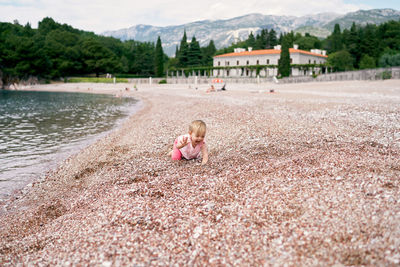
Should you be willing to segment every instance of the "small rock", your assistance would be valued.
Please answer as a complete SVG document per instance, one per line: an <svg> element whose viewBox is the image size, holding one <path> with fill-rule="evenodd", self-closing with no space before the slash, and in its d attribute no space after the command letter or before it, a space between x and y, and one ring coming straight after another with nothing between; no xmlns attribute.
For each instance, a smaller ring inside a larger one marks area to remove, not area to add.
<svg viewBox="0 0 400 267"><path fill-rule="evenodd" d="M203 232L201 226L197 226L194 230L194 232L193 237L197 239Z"/></svg>

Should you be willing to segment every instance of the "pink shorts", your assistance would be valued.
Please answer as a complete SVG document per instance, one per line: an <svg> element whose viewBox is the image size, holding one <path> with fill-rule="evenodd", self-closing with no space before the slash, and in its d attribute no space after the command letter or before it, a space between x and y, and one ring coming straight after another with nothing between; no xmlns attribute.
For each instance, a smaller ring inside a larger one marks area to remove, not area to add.
<svg viewBox="0 0 400 267"><path fill-rule="evenodd" d="M176 139L174 143L173 148L172 154L171 156L172 160L181 160L182 158L182 154L180 150L178 148L177 150L176 144L177 146L178 139Z"/></svg>

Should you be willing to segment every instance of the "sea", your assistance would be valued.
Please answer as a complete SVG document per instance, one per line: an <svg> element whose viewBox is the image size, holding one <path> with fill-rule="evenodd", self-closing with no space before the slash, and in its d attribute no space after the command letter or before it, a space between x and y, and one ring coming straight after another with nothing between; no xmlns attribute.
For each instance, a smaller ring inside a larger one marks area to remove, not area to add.
<svg viewBox="0 0 400 267"><path fill-rule="evenodd" d="M138 102L135 98L126 97L118 98L114 96L102 94L54 92L18 91L0 90L0 201L7 200L26 186L44 176L47 171L56 167L59 163L86 146L92 143L116 127L128 116L136 111L138 107Z"/></svg>

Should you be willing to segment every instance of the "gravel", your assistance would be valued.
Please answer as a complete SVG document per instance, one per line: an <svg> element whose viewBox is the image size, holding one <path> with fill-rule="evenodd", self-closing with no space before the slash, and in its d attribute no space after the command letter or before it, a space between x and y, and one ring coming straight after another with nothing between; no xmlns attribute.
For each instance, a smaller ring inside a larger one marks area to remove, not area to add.
<svg viewBox="0 0 400 267"><path fill-rule="evenodd" d="M93 84L38 86L26 89L103 92L135 97L141 100L141 109L120 127L101 140L70 157L23 193L10 200L0 218L0 266L38 265L157 266L219 266L223 265L246 266L273 265L284 266L303 265L341 265L392 266L400 264L400 80L373 82L366 81L295 84L228 85L225 92L205 93L206 86L172 85L139 85L137 92L129 85L99 85ZM167 155L176 136L187 132L188 124L195 119L203 119L208 127L206 139L209 149L209 163L202 167L199 160L172 162Z"/></svg>

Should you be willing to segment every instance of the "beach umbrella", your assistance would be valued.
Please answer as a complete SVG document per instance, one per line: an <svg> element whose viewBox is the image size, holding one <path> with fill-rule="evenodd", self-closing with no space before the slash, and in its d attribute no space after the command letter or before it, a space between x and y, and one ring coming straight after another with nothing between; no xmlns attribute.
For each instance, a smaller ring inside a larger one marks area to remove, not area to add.
<svg viewBox="0 0 400 267"><path fill-rule="evenodd" d="M223 80L218 78L216 78L212 80L212 83L223 83Z"/></svg>

